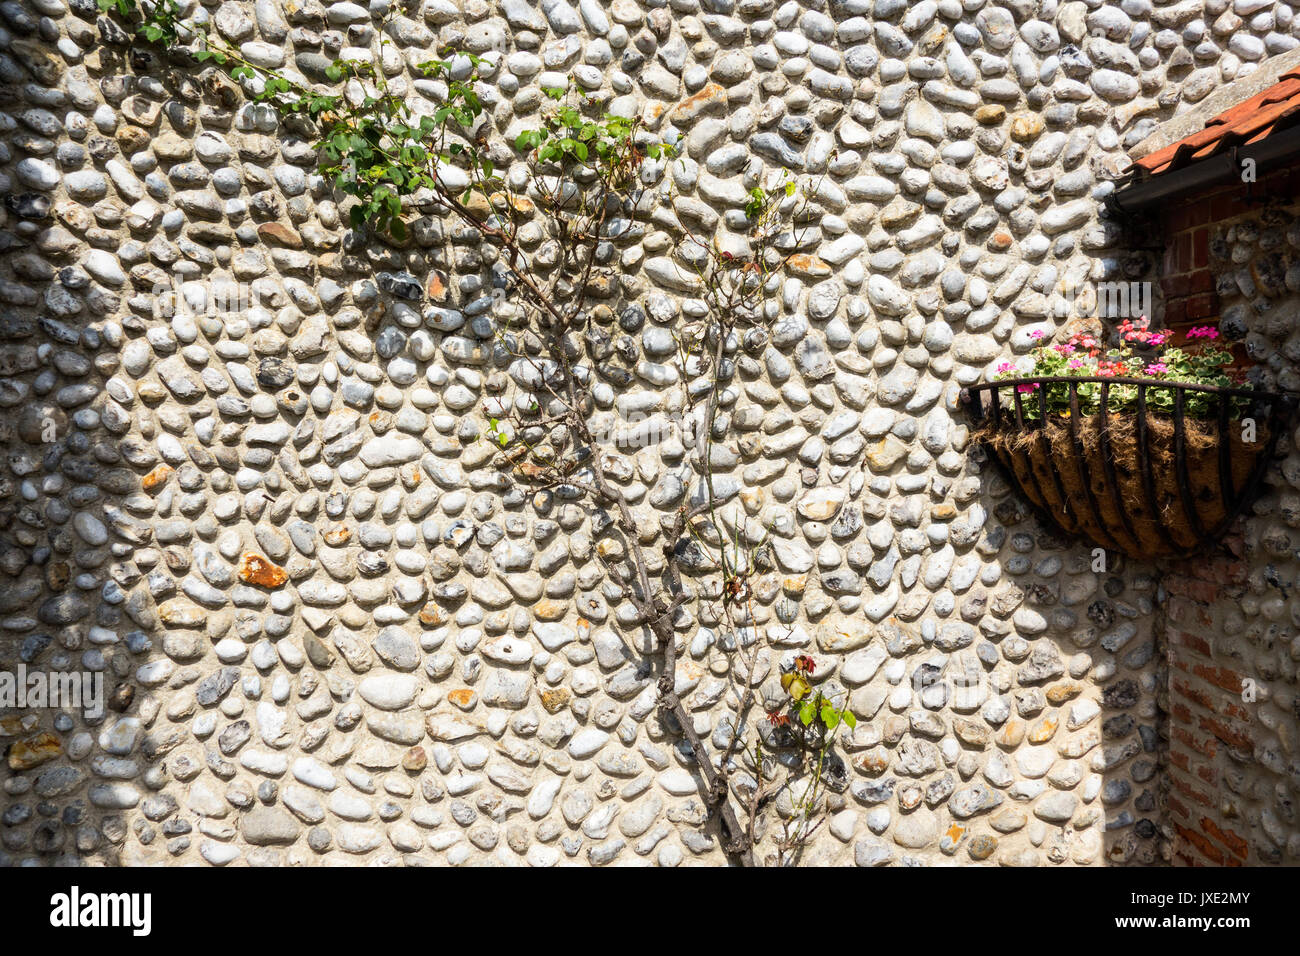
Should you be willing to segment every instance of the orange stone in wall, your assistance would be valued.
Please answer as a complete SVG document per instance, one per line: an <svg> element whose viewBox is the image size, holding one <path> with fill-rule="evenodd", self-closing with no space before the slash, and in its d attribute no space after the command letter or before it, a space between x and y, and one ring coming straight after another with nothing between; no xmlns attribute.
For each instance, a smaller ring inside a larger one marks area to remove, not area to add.
<svg viewBox="0 0 1300 956"><path fill-rule="evenodd" d="M8 765L11 770L21 771L31 769L59 756L63 753L63 747L58 737L47 731L25 740L21 740L13 744L8 755Z"/></svg>
<svg viewBox="0 0 1300 956"><path fill-rule="evenodd" d="M473 689L467 688L460 688L450 692L446 697L452 704L465 710L472 709L477 701L477 694Z"/></svg>
<svg viewBox="0 0 1300 956"><path fill-rule="evenodd" d="M268 588L278 588L286 582L288 576L284 570L261 555L251 552L245 552L242 557L238 573L240 579L246 583L253 584Z"/></svg>
<svg viewBox="0 0 1300 956"><path fill-rule="evenodd" d="M151 491L163 485L174 471L172 467L166 464L159 464L142 479L142 485L145 491Z"/></svg>

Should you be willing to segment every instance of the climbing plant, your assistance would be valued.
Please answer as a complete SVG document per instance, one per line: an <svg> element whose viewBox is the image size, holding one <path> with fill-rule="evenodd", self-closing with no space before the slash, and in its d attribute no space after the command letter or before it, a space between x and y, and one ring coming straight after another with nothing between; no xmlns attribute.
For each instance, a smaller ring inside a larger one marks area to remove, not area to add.
<svg viewBox="0 0 1300 956"><path fill-rule="evenodd" d="M815 215L810 190L786 174L768 175L745 195L743 237L726 247L666 216L676 240L680 283L703 305L702 315L674 330L682 415L668 427L690 450L693 490L657 528L639 519L612 468L619 436L599 426L593 388L616 349L593 315L623 293L615 245L672 193L668 174L676 147L653 134L640 119L604 112L576 88L544 90L551 103L535 126L502 143L478 90L494 63L452 50L415 68L442 93L427 115L375 65L387 40L381 28L374 60L334 60L321 87L255 63L203 23L183 20L176 0L98 0L102 9L123 21L140 41L189 58L200 68L224 71L250 101L307 121L316 133L320 172L345 200L351 226L401 243L414 219L431 216L457 223L479 239L481 261L497 291L493 316L497 343L508 358L519 392L485 410L481 439L494 444L498 465L510 478L537 493L586 502L601 543L593 552L632 610L658 671L657 692L664 728L686 738L730 858L751 865L767 830L767 808L782 791L790 794L780 834L769 841L773 863L795 863L826 815L826 792L847 782L833 745L840 730L857 724L842 697L820 691L811 657L791 657L778 680L768 681L770 647L756 637L756 580L774 569L770 536L715 487L714 447L727 431L720 415L740 350L762 351L775 310L770 308L800 244L800 228ZM713 755L678 692L678 662L686 636L706 619L719 635L718 646L729 658L735 709L722 747ZM746 727L762 696L764 732L746 746Z"/></svg>

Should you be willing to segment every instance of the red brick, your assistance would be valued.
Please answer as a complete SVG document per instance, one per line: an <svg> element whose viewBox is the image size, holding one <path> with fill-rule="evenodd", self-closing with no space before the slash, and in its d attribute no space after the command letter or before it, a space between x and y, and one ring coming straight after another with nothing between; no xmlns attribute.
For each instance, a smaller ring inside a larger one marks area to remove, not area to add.
<svg viewBox="0 0 1300 956"><path fill-rule="evenodd" d="M1189 563L1190 570L1195 576L1221 585L1225 583L1245 583L1249 569L1244 561L1237 559L1219 559L1210 561L1203 560ZM1226 548L1230 548L1240 555L1243 545L1240 534L1227 536L1219 543Z"/></svg>
<svg viewBox="0 0 1300 956"><path fill-rule="evenodd" d="M1181 269L1177 270L1171 268L1170 273L1164 276L1160 280L1161 289L1167 299L1186 296L1190 293L1190 274L1184 273ZM1171 249L1171 256L1175 250Z"/></svg>
<svg viewBox="0 0 1300 956"><path fill-rule="evenodd" d="M1218 195L1209 202L1209 221L1218 222L1237 214L1238 208L1233 196L1227 195Z"/></svg>
<svg viewBox="0 0 1300 956"><path fill-rule="evenodd" d="M1168 600L1166 610L1167 619L1175 624L1209 629L1213 628L1213 619L1204 606L1179 595L1174 595Z"/></svg>
<svg viewBox="0 0 1300 956"><path fill-rule="evenodd" d="M1186 309L1186 301L1183 297L1174 300L1166 302L1165 311L1165 322L1167 326L1176 323L1183 323L1185 319Z"/></svg>
<svg viewBox="0 0 1300 956"><path fill-rule="evenodd" d="M1212 757L1216 754L1218 747L1216 739L1212 737L1198 737L1185 727L1173 726L1170 731L1172 738L1177 740L1193 750L1208 757Z"/></svg>
<svg viewBox="0 0 1300 956"><path fill-rule="evenodd" d="M1169 795L1166 800L1166 806L1172 814L1187 820L1191 820L1191 814L1187 807L1175 796Z"/></svg>
<svg viewBox="0 0 1300 956"><path fill-rule="evenodd" d="M1221 594L1221 584L1202 580L1184 575L1167 575L1164 583L1168 593L1184 596L1203 604L1212 604Z"/></svg>
<svg viewBox="0 0 1300 956"><path fill-rule="evenodd" d="M1217 310L1217 296L1213 295L1215 284L1214 274L1207 268L1190 272L1188 282L1189 293L1195 294L1200 293L1209 295L1209 307ZM1189 316L1193 310L1189 304Z"/></svg>
<svg viewBox="0 0 1300 956"><path fill-rule="evenodd" d="M1202 817L1200 821L1201 828L1212 837L1222 843L1239 859L1244 860L1248 859L1249 847L1247 841L1234 831L1221 829L1210 817Z"/></svg>
<svg viewBox="0 0 1300 956"><path fill-rule="evenodd" d="M1240 750L1253 749L1253 740L1248 732L1230 726L1225 722L1215 718L1201 717L1198 723L1199 728L1211 733L1221 741Z"/></svg>
<svg viewBox="0 0 1300 956"><path fill-rule="evenodd" d="M1222 851L1203 835L1179 824L1175 824L1176 832L1205 857L1220 865L1224 864L1224 856Z"/></svg>
<svg viewBox="0 0 1300 956"><path fill-rule="evenodd" d="M1180 642L1182 646L1208 657L1212 656L1209 642L1204 638L1198 635L1190 634L1183 632L1179 632Z"/></svg>
<svg viewBox="0 0 1300 956"><path fill-rule="evenodd" d="M1252 715L1248 709L1231 700L1226 699L1220 701L1218 711L1225 716L1245 722L1250 722Z"/></svg>
<svg viewBox="0 0 1300 956"><path fill-rule="evenodd" d="M1192 668L1192 672L1208 682L1233 693L1239 695L1242 689L1242 677L1231 669L1201 664L1195 664Z"/></svg>
<svg viewBox="0 0 1300 956"><path fill-rule="evenodd" d="M1216 710L1216 701L1209 693L1190 684L1186 681L1175 677L1170 681L1174 692L1184 698L1212 711ZM1188 717L1183 722L1190 723L1190 711Z"/></svg>
<svg viewBox="0 0 1300 956"><path fill-rule="evenodd" d="M1208 243L1209 232L1207 228L1197 228L1192 235L1192 268L1198 269L1207 267L1209 262Z"/></svg>

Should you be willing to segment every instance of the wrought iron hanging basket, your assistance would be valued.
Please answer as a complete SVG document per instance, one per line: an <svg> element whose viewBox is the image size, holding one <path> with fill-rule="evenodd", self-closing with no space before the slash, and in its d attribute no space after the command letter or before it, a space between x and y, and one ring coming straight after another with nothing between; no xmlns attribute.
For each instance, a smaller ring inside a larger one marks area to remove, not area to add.
<svg viewBox="0 0 1300 956"><path fill-rule="evenodd" d="M1205 551L1220 538L1257 493L1277 441L1295 405L1294 397L1252 390L1120 377L1042 377L1008 379L964 389L961 396L977 426L973 438L984 446L1014 490L1059 532L1137 558L1184 557ZM1121 390L1127 407L1111 407Z"/></svg>

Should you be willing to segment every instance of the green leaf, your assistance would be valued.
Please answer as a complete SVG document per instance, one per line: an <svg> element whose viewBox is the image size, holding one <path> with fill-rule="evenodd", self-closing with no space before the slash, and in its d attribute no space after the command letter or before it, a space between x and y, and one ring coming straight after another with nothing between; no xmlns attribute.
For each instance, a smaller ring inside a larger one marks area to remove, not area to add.
<svg viewBox="0 0 1300 956"><path fill-rule="evenodd" d="M837 726L840 720L840 716L833 705L830 701L823 701L819 715L823 724L830 730Z"/></svg>
<svg viewBox="0 0 1300 956"><path fill-rule="evenodd" d="M857 718L851 711L845 710L843 713L843 720L851 729L855 728L857 723Z"/></svg>
<svg viewBox="0 0 1300 956"><path fill-rule="evenodd" d="M804 702L800 707L798 716L801 722L804 726L809 726L816 715L816 709L813 701L809 700Z"/></svg>

